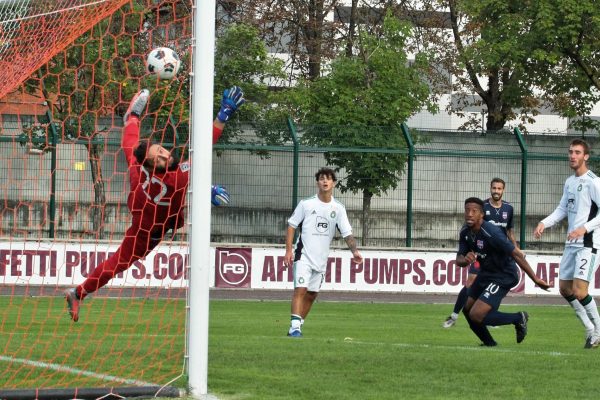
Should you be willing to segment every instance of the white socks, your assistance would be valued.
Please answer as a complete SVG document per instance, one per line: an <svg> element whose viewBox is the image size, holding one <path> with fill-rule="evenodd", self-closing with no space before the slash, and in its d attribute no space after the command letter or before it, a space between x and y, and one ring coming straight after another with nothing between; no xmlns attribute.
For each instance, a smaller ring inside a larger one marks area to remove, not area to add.
<svg viewBox="0 0 600 400"><path fill-rule="evenodd" d="M585 327L586 333L592 333L595 329L595 325L590 319L586 310L582 304L576 299L569 301L569 303L575 311L576 315ZM594 304L595 307L595 301Z"/></svg>
<svg viewBox="0 0 600 400"><path fill-rule="evenodd" d="M581 306L584 308L584 309L588 318L595 327L595 332L600 334L600 317L595 300L591 296L587 295L591 300L588 301L587 304ZM584 302L585 302L589 299L586 298Z"/></svg>
<svg viewBox="0 0 600 400"><path fill-rule="evenodd" d="M296 330L300 330L304 321L301 317L301 316L296 314L292 314L291 317L290 332Z"/></svg>

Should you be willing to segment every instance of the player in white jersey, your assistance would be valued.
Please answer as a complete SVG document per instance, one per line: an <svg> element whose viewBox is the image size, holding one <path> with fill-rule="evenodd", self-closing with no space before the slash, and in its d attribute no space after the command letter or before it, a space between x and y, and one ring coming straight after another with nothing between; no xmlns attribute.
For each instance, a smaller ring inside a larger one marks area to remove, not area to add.
<svg viewBox="0 0 600 400"><path fill-rule="evenodd" d="M588 288L598 264L599 258L597 253L600 248L600 217L599 209L600 203L600 179L588 168L586 163L590 155L590 148L587 142L581 139L575 139L570 142L569 153L569 166L575 173L566 180L561 200L554 212L540 222L534 231L534 237L540 238L545 229L554 225L566 217L568 218L568 232L564 252L560 262L559 275L559 289L562 296L567 300L586 329L586 337L585 348L597 348L600 344L600 318L595 300L589 295Z"/></svg>
<svg viewBox="0 0 600 400"><path fill-rule="evenodd" d="M294 268L294 290L291 307L291 322L288 336L302 337L301 327L317 296L325 276L328 256L331 242L335 234L336 228L341 234L353 255L353 261L358 264L362 263L362 257L358 250L347 215L345 207L339 202L334 199L332 194L337 180L334 171L329 168L321 168L315 175L319 192L314 196L300 201L289 220L286 238L286 252L284 262L286 266ZM295 252L291 251L295 232L298 228L302 229L296 243Z"/></svg>

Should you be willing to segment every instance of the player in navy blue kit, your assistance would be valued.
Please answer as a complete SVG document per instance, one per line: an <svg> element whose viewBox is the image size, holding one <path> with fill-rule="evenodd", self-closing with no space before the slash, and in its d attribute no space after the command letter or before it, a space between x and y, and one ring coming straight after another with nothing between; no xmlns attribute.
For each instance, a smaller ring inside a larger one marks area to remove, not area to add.
<svg viewBox="0 0 600 400"><path fill-rule="evenodd" d="M482 200L474 196L465 200L464 207L465 226L460 230L459 247L456 258L456 265L466 267L478 260L480 264L480 270L469 291L469 295L463 311L471 329L482 342L483 346L497 346L487 327L488 325L497 326L513 324L515 326L517 343L522 343L527 333L528 314L524 311L513 313L505 313L498 310L502 300L513 286L518 282L517 264L532 280L536 285L545 290L551 286L543 280L536 277L531 267L525 259L524 254L508 240L507 236L496 226L490 222L484 220L484 204Z"/></svg>
<svg viewBox="0 0 600 400"><path fill-rule="evenodd" d="M515 239L513 227L513 218L514 210L512 205L502 199L503 194L505 187L505 182L500 178L493 178L490 184L490 195L492 196L484 201L484 220L489 221L502 230L515 247L518 247Z"/></svg>
<svg viewBox="0 0 600 400"><path fill-rule="evenodd" d="M502 200L505 187L505 181L497 177L492 179L490 186L490 197L484 201L484 220L489 221L500 228L506 235L516 248L518 247L515 238L513 228L513 218L514 210L511 204ZM455 325L459 315L466 302L468 295L468 289L472 284L479 270L479 263L475 262L474 264L469 266L467 281L459 293L456 300L452 314L445 320L442 326L445 328L449 328Z"/></svg>

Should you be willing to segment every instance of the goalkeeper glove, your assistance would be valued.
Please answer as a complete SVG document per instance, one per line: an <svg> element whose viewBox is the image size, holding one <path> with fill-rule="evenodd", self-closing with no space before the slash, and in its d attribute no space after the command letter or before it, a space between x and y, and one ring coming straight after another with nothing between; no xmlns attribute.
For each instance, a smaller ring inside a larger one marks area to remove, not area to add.
<svg viewBox="0 0 600 400"><path fill-rule="evenodd" d="M229 194L225 188L218 185L214 185L212 186L211 195L211 201L214 206L218 206L222 205L227 204L230 202L230 198Z"/></svg>
<svg viewBox="0 0 600 400"><path fill-rule="evenodd" d="M221 107L217 115L218 120L224 123L228 121L235 112L245 101L243 97L244 94L241 89L237 86L233 86L233 87L224 91L223 96L221 103Z"/></svg>

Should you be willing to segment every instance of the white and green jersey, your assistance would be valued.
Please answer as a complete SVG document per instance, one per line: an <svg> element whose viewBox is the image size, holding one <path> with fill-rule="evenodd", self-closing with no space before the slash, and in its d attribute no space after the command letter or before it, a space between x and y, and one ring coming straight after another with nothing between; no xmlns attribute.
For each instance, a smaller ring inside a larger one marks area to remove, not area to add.
<svg viewBox="0 0 600 400"><path fill-rule="evenodd" d="M321 271L325 271L331 242L335 234L336 228L340 231L341 235L345 238L352 234L352 229L348 219L345 207L339 202L332 197L331 201L327 203L322 202L317 195L300 201L291 217L288 220L288 224L295 229L301 229L295 247L295 252L294 261L302 260L309 263L315 269Z"/></svg>
<svg viewBox="0 0 600 400"><path fill-rule="evenodd" d="M553 213L541 221L546 229L559 222L566 217L568 218L568 233L584 225L587 231L583 237L573 241L566 240L566 246L589 247L597 249L600 248L600 217L599 209L600 203L600 179L590 169L586 173L580 176L573 175L568 178L565 183L562 197L558 206Z"/></svg>

